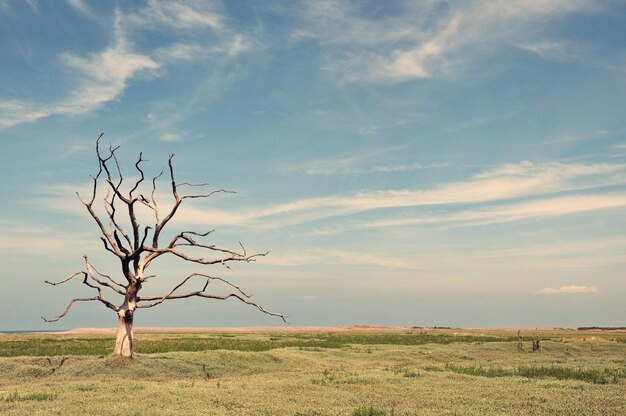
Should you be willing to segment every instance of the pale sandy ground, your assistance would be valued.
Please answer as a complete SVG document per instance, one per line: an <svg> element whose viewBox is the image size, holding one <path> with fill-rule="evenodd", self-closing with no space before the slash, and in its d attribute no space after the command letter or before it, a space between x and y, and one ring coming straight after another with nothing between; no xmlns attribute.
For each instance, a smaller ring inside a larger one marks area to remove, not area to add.
<svg viewBox="0 0 626 416"><path fill-rule="evenodd" d="M576 328L515 328L511 327L507 328L444 328L400 326L365 326L358 325L354 326L267 326L245 327L223 327L209 328L187 327L136 327L132 330L136 333L160 332L201 333L223 332L256 333L263 332L267 333L286 332L338 332L361 331L384 332L435 331L439 330L454 331L492 331L496 330L509 331L515 331L520 330L525 332L538 330L544 332L557 330L561 331L568 330L576 331ZM70 335L115 335L117 328L76 328L62 332L52 332L49 334ZM46 332L38 332L42 334L46 334Z"/></svg>
<svg viewBox="0 0 626 416"><path fill-rule="evenodd" d="M360 330L361 331L402 331L411 330L413 327L387 326L259 326L257 327L224 327L208 328L186 327L139 327L133 328L134 333L149 332L193 332L197 333L212 332L315 332L339 332ZM62 332L55 332L58 334L116 334L117 328L77 328Z"/></svg>

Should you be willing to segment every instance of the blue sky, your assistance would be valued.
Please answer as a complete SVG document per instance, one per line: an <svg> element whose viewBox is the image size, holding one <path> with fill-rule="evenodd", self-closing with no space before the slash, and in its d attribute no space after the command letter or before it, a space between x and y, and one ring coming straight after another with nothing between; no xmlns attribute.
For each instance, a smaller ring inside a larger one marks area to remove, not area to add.
<svg viewBox="0 0 626 416"><path fill-rule="evenodd" d="M550 326L623 325L626 312L626 8L623 2L574 0L350 2L147 1L133 2L0 0L0 156L2 208L0 215L0 329L43 328L40 316L58 314L72 295L91 295L81 284L48 287L43 280L63 278L82 268L83 252L103 271L117 273L115 260L102 251L96 227L73 192L89 190L91 175L98 171L93 144L102 131L106 141L120 146L121 167L131 176L138 153L144 151L147 174L156 175L173 152L178 180L237 190L184 206L170 231L193 227L215 229L211 242L232 248L241 240L249 250L271 252L259 262L211 271L244 286L267 308L288 314L293 325L367 324L477 326ZM137 326L212 326L280 324L242 304L201 301L172 301L136 315ZM52 328L113 326L116 317L101 305L82 304ZM198 270L177 262L164 263L143 291L153 294L165 292L187 273ZM158 198L167 205L167 191Z"/></svg>

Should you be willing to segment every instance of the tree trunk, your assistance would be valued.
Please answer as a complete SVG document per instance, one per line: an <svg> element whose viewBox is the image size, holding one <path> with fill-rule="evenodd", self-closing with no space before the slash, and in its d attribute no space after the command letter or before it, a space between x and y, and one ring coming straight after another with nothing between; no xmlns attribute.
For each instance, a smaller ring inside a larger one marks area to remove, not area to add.
<svg viewBox="0 0 626 416"><path fill-rule="evenodd" d="M113 354L131 358L134 353L132 328L133 324L133 314L120 311L118 323L118 327L115 348Z"/></svg>

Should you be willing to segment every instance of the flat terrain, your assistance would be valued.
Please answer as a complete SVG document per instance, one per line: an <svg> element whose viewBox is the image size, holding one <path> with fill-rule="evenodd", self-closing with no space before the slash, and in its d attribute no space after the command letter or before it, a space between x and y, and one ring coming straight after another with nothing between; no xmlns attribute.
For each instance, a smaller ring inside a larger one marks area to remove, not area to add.
<svg viewBox="0 0 626 416"><path fill-rule="evenodd" d="M114 343L113 334L104 330L84 330L53 334L0 335L0 415L11 415L379 415L626 415L626 331L589 331L542 329L542 353L530 353L532 330L524 330L524 350L517 350L516 330L342 327L337 328L291 328L287 330L262 328L202 330L188 329L138 330L136 336L136 359L128 360L109 356Z"/></svg>

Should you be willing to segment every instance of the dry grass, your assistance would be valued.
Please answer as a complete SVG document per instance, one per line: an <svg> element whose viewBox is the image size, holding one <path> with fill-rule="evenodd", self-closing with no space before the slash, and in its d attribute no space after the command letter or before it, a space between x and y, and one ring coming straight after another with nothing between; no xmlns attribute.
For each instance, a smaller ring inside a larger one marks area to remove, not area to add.
<svg viewBox="0 0 626 416"><path fill-rule="evenodd" d="M104 355L26 356L0 358L0 415L94 414L127 415L294 415L467 415L626 415L626 385L623 377L626 366L626 343L618 342L624 334L595 336L580 334L545 334L542 353L518 352L509 332L493 332L485 335L502 338L500 342L473 339L481 333L469 331L452 343L444 337L430 339L438 342L407 342L403 333L382 333L382 339L371 333L275 334L142 334L144 340L175 343L176 339L202 339L206 337L240 341L240 344L275 342L277 347L266 350L235 350L175 351L139 354L133 361ZM73 337L74 341L83 348L90 338ZM0 338L0 343L20 340L18 336ZM332 344L332 348L311 344L312 340ZM42 339L50 336L22 336L22 340ZM441 331L433 335L453 336L452 331ZM605 385L593 380L606 376Z"/></svg>

